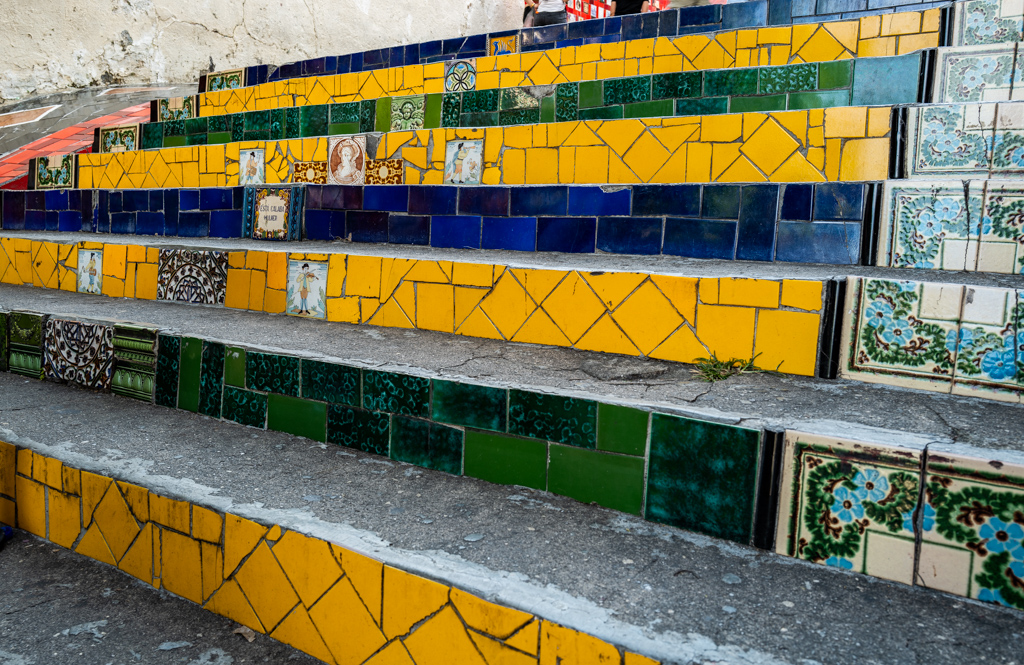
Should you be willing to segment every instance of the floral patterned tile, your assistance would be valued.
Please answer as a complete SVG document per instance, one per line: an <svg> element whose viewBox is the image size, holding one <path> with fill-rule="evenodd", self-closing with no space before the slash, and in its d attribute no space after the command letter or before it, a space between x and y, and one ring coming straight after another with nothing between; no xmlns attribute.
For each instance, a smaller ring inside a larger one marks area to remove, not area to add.
<svg viewBox="0 0 1024 665"><path fill-rule="evenodd" d="M1021 40L1024 26L1024 0L969 0L955 4L954 23L954 43L961 45L995 44Z"/></svg>
<svg viewBox="0 0 1024 665"><path fill-rule="evenodd" d="M986 176L989 170L996 112L996 104L956 104L952 105L935 105L908 109L908 147L906 159L907 176L911 178L928 178L969 175Z"/></svg>
<svg viewBox="0 0 1024 665"><path fill-rule="evenodd" d="M876 446L851 440L793 431L786 431L783 476L780 495L776 551L781 554L910 584L914 573L915 544L913 517L918 505L921 458L921 449Z"/></svg>
<svg viewBox="0 0 1024 665"><path fill-rule="evenodd" d="M1016 44L1003 44L962 47L938 48L936 66L936 81L933 94L933 103L944 103L1010 100L1013 77Z"/></svg>
<svg viewBox="0 0 1024 665"><path fill-rule="evenodd" d="M884 186L883 203L877 264L883 266L924 269L961 270L974 270L976 266L978 247L976 230L972 229L970 221L980 219L983 199L980 184L971 183L966 194L963 181L947 181L910 183L902 181L887 181Z"/></svg>
<svg viewBox="0 0 1024 665"><path fill-rule="evenodd" d="M1024 175L1024 103L1018 102L1005 102L997 105L996 123L992 149L991 178Z"/></svg>
<svg viewBox="0 0 1024 665"><path fill-rule="evenodd" d="M1019 401L1019 391L1017 359L1018 334L1016 325L1018 304L1017 292L1012 289L968 286L965 290L961 319L953 393L980 396L1014 402Z"/></svg>
<svg viewBox="0 0 1024 665"><path fill-rule="evenodd" d="M1024 460L1013 458L994 459L990 456L970 456L954 452L952 446L935 446L929 449L925 479L925 504L920 520L922 542L916 582L927 587L1024 610Z"/></svg>
<svg viewBox="0 0 1024 665"><path fill-rule="evenodd" d="M1024 274L1024 185L1016 183L988 181L986 185L983 214L979 216L972 215L972 219L980 219L980 244L977 271L1011 274Z"/></svg>

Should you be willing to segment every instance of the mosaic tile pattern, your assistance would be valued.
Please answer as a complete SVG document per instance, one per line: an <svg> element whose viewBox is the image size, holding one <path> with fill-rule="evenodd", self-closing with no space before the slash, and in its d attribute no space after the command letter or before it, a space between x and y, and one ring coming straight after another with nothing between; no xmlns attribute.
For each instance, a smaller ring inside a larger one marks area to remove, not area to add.
<svg viewBox="0 0 1024 665"><path fill-rule="evenodd" d="M1011 99L1011 90L1014 83L1016 44L1002 44L993 46L987 45L938 49L935 67L935 80L932 101L938 103L990 101L1007 101Z"/></svg>
<svg viewBox="0 0 1024 665"><path fill-rule="evenodd" d="M78 187L78 174L79 154L65 154L31 158L29 162L28 175L28 188L42 190L63 189Z"/></svg>
<svg viewBox="0 0 1024 665"><path fill-rule="evenodd" d="M153 100L150 123L190 119L198 117L199 97L195 95L183 97Z"/></svg>
<svg viewBox="0 0 1024 665"><path fill-rule="evenodd" d="M305 189L300 187L246 187L244 197L242 237L264 240L300 240Z"/></svg>
<svg viewBox="0 0 1024 665"><path fill-rule="evenodd" d="M22 312L10 312L7 318L9 341L8 367L10 372L36 379L43 379L43 333L46 317Z"/></svg>
<svg viewBox="0 0 1024 665"><path fill-rule="evenodd" d="M1018 0L968 0L955 5L953 31L955 43L965 45L994 44L1021 41L1024 24L1024 12Z"/></svg>
<svg viewBox="0 0 1024 665"><path fill-rule="evenodd" d="M111 390L116 394L149 402L153 402L157 367L157 331L136 326L118 325L114 327L112 343L113 347L113 373L111 381Z"/></svg>
<svg viewBox="0 0 1024 665"><path fill-rule="evenodd" d="M225 252L180 250L160 250L157 298L161 300L169 300L193 303L212 304L223 304L225 300L227 257Z"/></svg>
<svg viewBox="0 0 1024 665"><path fill-rule="evenodd" d="M99 390L108 390L111 384L114 354L113 339L114 327L50 317L45 324L43 350L43 374L47 380L68 383Z"/></svg>
<svg viewBox="0 0 1024 665"><path fill-rule="evenodd" d="M160 334L158 338L158 348L156 364L156 375L154 397L154 403L160 406L176 408L178 395L181 343L179 337Z"/></svg>
<svg viewBox="0 0 1024 665"><path fill-rule="evenodd" d="M140 148L140 125L134 124L111 127L105 127L98 130L98 152L104 153L133 151Z"/></svg>
<svg viewBox="0 0 1024 665"><path fill-rule="evenodd" d="M995 122L996 105L936 105L925 107L908 109L908 144L906 168L908 177L920 177L935 178L965 175L980 177L987 175L990 169Z"/></svg>
<svg viewBox="0 0 1024 665"><path fill-rule="evenodd" d="M475 90L476 84L476 69L474 60L457 60L445 64L445 92L462 92Z"/></svg>

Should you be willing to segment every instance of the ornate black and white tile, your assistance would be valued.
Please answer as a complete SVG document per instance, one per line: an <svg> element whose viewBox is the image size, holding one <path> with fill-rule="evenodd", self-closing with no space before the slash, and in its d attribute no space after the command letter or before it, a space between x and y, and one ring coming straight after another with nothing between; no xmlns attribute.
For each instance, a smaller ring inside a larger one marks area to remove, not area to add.
<svg viewBox="0 0 1024 665"><path fill-rule="evenodd" d="M71 383L88 388L106 390L110 388L113 364L113 327L55 318L50 318L45 323L43 371L45 378L54 381Z"/></svg>
<svg viewBox="0 0 1024 665"><path fill-rule="evenodd" d="M159 257L158 290L157 299L205 304L224 304L226 289L228 256L226 252L185 250L181 249L162 250Z"/></svg>

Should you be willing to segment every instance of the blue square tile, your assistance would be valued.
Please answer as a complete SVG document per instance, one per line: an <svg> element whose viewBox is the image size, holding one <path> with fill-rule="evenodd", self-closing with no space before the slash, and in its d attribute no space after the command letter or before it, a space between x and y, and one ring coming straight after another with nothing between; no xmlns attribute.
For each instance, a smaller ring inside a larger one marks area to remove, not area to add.
<svg viewBox="0 0 1024 665"><path fill-rule="evenodd" d="M426 186L411 186L409 196L409 207L408 212L413 215L453 215L457 213L458 188L453 186L424 185Z"/></svg>
<svg viewBox="0 0 1024 665"><path fill-rule="evenodd" d="M242 210L244 204L245 186L239 186L231 188L232 196L232 202L231 209Z"/></svg>
<svg viewBox="0 0 1024 665"><path fill-rule="evenodd" d="M705 218L722 219L738 219L740 208L740 185L705 185L703 189L703 198L701 210L701 216Z"/></svg>
<svg viewBox="0 0 1024 665"><path fill-rule="evenodd" d="M535 251L536 247L537 223L537 217L485 217L483 220L482 249L525 251Z"/></svg>
<svg viewBox="0 0 1024 665"><path fill-rule="evenodd" d="M164 194L164 190L150 190L149 195L150 201L149 208L149 212L158 212L163 210Z"/></svg>
<svg viewBox="0 0 1024 665"><path fill-rule="evenodd" d="M679 17L679 9L668 9L659 12L658 21L658 36L663 37L670 36L676 36L678 33Z"/></svg>
<svg viewBox="0 0 1024 665"><path fill-rule="evenodd" d="M369 211L402 212L408 212L409 187L401 185L366 185L363 190L363 209Z"/></svg>
<svg viewBox="0 0 1024 665"><path fill-rule="evenodd" d="M389 216L388 212L368 211L347 211L346 235L352 242L367 243L388 243L388 222Z"/></svg>
<svg viewBox="0 0 1024 665"><path fill-rule="evenodd" d="M23 228L25 217L25 192L19 191L7 191L3 193L2 226L4 229L13 230Z"/></svg>
<svg viewBox="0 0 1024 665"><path fill-rule="evenodd" d="M860 221L864 218L863 209L865 190L866 185L854 183L827 183L815 185L814 217L815 221Z"/></svg>
<svg viewBox="0 0 1024 665"><path fill-rule="evenodd" d="M568 188L564 186L530 186L513 188L511 192L511 203L510 214L516 216L537 216L541 215L556 216L563 216L567 214L568 196Z"/></svg>
<svg viewBox="0 0 1024 665"><path fill-rule="evenodd" d="M727 30L748 27L761 27L767 25L768 4L766 0L749 0L744 2L722 5L722 19L721 30Z"/></svg>
<svg viewBox="0 0 1024 665"><path fill-rule="evenodd" d="M348 73L352 71L352 59L350 54L339 56L337 56L337 60L336 73Z"/></svg>
<svg viewBox="0 0 1024 665"><path fill-rule="evenodd" d="M322 196L323 186L319 185L306 185L306 189L305 206L306 210L320 210L322 207Z"/></svg>
<svg viewBox="0 0 1024 665"><path fill-rule="evenodd" d="M170 236L177 236L177 226L179 210L179 190L172 189L164 191L164 224L163 235Z"/></svg>
<svg viewBox="0 0 1024 665"><path fill-rule="evenodd" d="M227 188L205 188L200 190L200 210L208 211L215 210L230 210L233 206L233 194L231 189Z"/></svg>
<svg viewBox="0 0 1024 665"><path fill-rule="evenodd" d="M321 208L325 210L359 210L364 208L363 201L363 187L352 185L327 185L322 187L321 194Z"/></svg>
<svg viewBox="0 0 1024 665"><path fill-rule="evenodd" d="M604 19L604 36L621 36L621 25L622 17L612 17Z"/></svg>
<svg viewBox="0 0 1024 665"><path fill-rule="evenodd" d="M210 226L210 212L180 212L178 216L177 233L178 237L208 237Z"/></svg>
<svg viewBox="0 0 1024 665"><path fill-rule="evenodd" d="M567 24L567 35L568 39L577 39L585 37L598 37L604 35L604 23L603 19L594 19L590 20L578 21Z"/></svg>
<svg viewBox="0 0 1024 665"><path fill-rule="evenodd" d="M199 190L179 190L179 210L184 211L191 211L199 209ZM112 192L111 203L111 212L115 212L120 210L114 210L113 205L113 194Z"/></svg>
<svg viewBox="0 0 1024 665"><path fill-rule="evenodd" d="M333 240L337 237L344 237L346 211L326 210L306 210L305 212L304 227L304 238L311 240Z"/></svg>
<svg viewBox="0 0 1024 665"><path fill-rule="evenodd" d="M53 211L65 210L68 209L68 190L49 190L45 192L45 209Z"/></svg>
<svg viewBox="0 0 1024 665"><path fill-rule="evenodd" d="M420 44L420 56L421 60L434 57L441 55L443 45L442 41L439 40Z"/></svg>
<svg viewBox="0 0 1024 665"><path fill-rule="evenodd" d="M860 243L860 224L835 222L795 222L783 221L779 223L776 260L787 262L818 263L834 265L855 265L859 263Z"/></svg>
<svg viewBox="0 0 1024 665"><path fill-rule="evenodd" d="M83 217L81 211L73 210L59 211L58 230L62 232L81 232L83 229Z"/></svg>
<svg viewBox="0 0 1024 665"><path fill-rule="evenodd" d="M694 258L721 259L734 259L737 222L728 220L682 219L667 218L665 226L665 234L663 254Z"/></svg>
<svg viewBox="0 0 1024 665"><path fill-rule="evenodd" d="M37 210L42 211L46 210L46 191L30 191L26 193L26 210ZM121 211L119 208L117 212Z"/></svg>
<svg viewBox="0 0 1024 665"><path fill-rule="evenodd" d="M662 215L679 216L698 216L700 208L701 185L638 185L633 187L633 199L632 214L639 216L658 216Z"/></svg>
<svg viewBox="0 0 1024 665"><path fill-rule="evenodd" d="M769 0L768 25L787 25L793 23L792 0Z"/></svg>
<svg viewBox="0 0 1024 665"><path fill-rule="evenodd" d="M44 230L49 231L59 231L59 221L60 211L54 210L52 211L45 211L45 217Z"/></svg>
<svg viewBox="0 0 1024 665"><path fill-rule="evenodd" d="M45 230L46 222L46 211L42 210L28 210L25 212L24 227L23 225L24 230Z"/></svg>
<svg viewBox="0 0 1024 665"><path fill-rule="evenodd" d="M242 228L243 214L242 210L232 210L218 210L210 212L210 237L227 238L240 238L242 233Z"/></svg>
<svg viewBox="0 0 1024 665"><path fill-rule="evenodd" d="M782 204L780 210L780 219L787 220L810 221L814 186L810 184L789 184L783 185Z"/></svg>
<svg viewBox="0 0 1024 665"><path fill-rule="evenodd" d="M537 226L537 251L548 252L587 253L593 253L595 249L597 219L593 217L543 217L538 219Z"/></svg>
<svg viewBox="0 0 1024 665"><path fill-rule="evenodd" d="M603 217L598 220L597 241L597 249L606 252L626 254L658 255L661 251L663 218L625 217Z"/></svg>
<svg viewBox="0 0 1024 665"><path fill-rule="evenodd" d="M741 206L738 229L736 259L743 260L770 261L774 258L774 246L778 209L779 185L744 185L741 194Z"/></svg>
<svg viewBox="0 0 1024 665"><path fill-rule="evenodd" d="M567 214L575 216L587 216L591 215L602 216L629 215L631 208L632 189L628 188L607 192L599 186L570 186L568 190L568 201Z"/></svg>
<svg viewBox="0 0 1024 665"><path fill-rule="evenodd" d="M431 246L445 248L468 248L479 249L481 234L481 216L433 216L431 230Z"/></svg>
<svg viewBox="0 0 1024 665"><path fill-rule="evenodd" d="M427 216L417 216L393 214L389 216L388 227L388 241L395 244L416 245L426 246L430 244L430 228L431 218Z"/></svg>
<svg viewBox="0 0 1024 665"><path fill-rule="evenodd" d="M504 216L509 214L509 207L510 189L505 187L461 187L459 193L459 214L466 215Z"/></svg>
<svg viewBox="0 0 1024 665"><path fill-rule="evenodd" d="M136 220L137 213L131 212L122 212L111 214L111 233L118 234L135 234Z"/></svg>
<svg viewBox="0 0 1024 665"><path fill-rule="evenodd" d="M122 193L122 210L125 212L130 212L149 211L149 192L146 190L124 190Z"/></svg>
<svg viewBox="0 0 1024 665"><path fill-rule="evenodd" d="M138 235L147 235L158 236L163 234L164 230L164 213L160 212L141 212L137 214L135 233Z"/></svg>
<svg viewBox="0 0 1024 665"><path fill-rule="evenodd" d="M462 47L460 50L460 55L467 52L473 52L486 50L487 34L477 34L466 37Z"/></svg>
<svg viewBox="0 0 1024 665"><path fill-rule="evenodd" d="M91 190L67 190L68 198L68 210L81 210L82 198L83 191L90 194Z"/></svg>

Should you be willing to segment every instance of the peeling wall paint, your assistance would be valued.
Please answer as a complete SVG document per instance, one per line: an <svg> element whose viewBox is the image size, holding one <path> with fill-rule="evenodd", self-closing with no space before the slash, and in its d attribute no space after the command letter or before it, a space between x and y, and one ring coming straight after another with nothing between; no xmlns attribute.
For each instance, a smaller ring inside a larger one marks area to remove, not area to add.
<svg viewBox="0 0 1024 665"><path fill-rule="evenodd" d="M276 64L326 55L334 55L517 27L521 20L521 3L511 0L193 0L186 3L175 0L54 0L48 3L6 0L0 4L0 22L5 28L0 40L0 103L65 89L112 84L140 84L196 81L201 72L267 63Z"/></svg>

